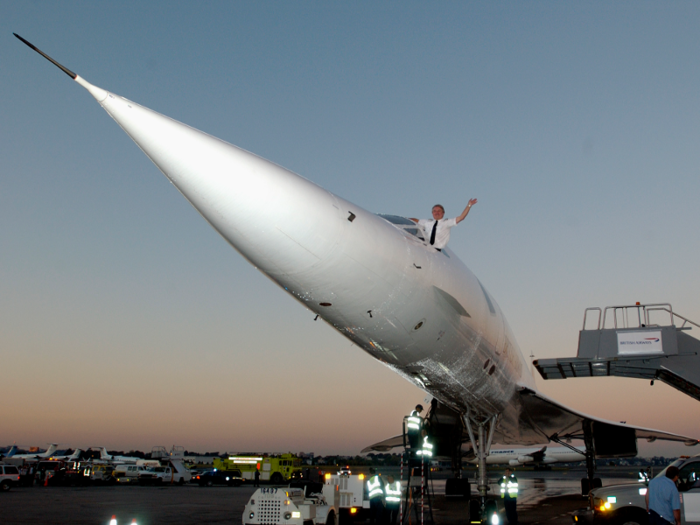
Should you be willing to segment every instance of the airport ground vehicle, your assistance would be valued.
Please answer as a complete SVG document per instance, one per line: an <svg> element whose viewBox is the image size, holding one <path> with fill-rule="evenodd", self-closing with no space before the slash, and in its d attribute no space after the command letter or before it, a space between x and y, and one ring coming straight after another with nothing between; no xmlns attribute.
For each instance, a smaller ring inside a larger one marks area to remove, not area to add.
<svg viewBox="0 0 700 525"><path fill-rule="evenodd" d="M262 487L253 494L244 509L242 521L244 525L275 525L279 524L292 525L338 525L338 514L339 492L334 485L315 482L308 482L304 488L294 487Z"/></svg>
<svg viewBox="0 0 700 525"><path fill-rule="evenodd" d="M145 473L148 471L148 467L143 465L119 465L114 470L113 476L116 482L122 484L135 483L139 481L140 475Z"/></svg>
<svg viewBox="0 0 700 525"><path fill-rule="evenodd" d="M293 454L288 453L277 456L231 456L225 459L214 459L212 466L218 470L240 470L244 479L253 481L256 470L260 470L260 481L269 481L274 484L281 484L287 481L297 472L301 472L301 467L302 463L300 458Z"/></svg>
<svg viewBox="0 0 700 525"><path fill-rule="evenodd" d="M194 476L198 484L203 487L210 487L214 485L241 486L245 481L239 470L223 471L213 469Z"/></svg>
<svg viewBox="0 0 700 525"><path fill-rule="evenodd" d="M645 496L647 492L647 483L640 482L633 484L612 485L593 489L589 496L589 508L574 515L574 520L579 523L583 521L592 522L606 522L623 525L648 525L649 521L646 509ZM680 473L678 487L681 497L681 521L683 525L700 524L700 454L692 457L681 457L670 464L655 477L664 476L669 465L679 467Z"/></svg>
<svg viewBox="0 0 700 525"><path fill-rule="evenodd" d="M325 474L324 481L326 484L337 488L339 496L338 509L338 516L340 521L344 522L349 519L365 519L370 509L370 503L366 493L365 484L365 474L360 474L354 475L345 473L341 468L341 474Z"/></svg>
<svg viewBox="0 0 700 525"><path fill-rule="evenodd" d="M181 485L191 480L191 474L182 461L178 460L168 460L158 467L152 467L141 473L138 477L139 484L149 484L176 483Z"/></svg>
<svg viewBox="0 0 700 525"><path fill-rule="evenodd" d="M20 473L17 467L13 465L0 465L0 491L8 491L14 486L19 485Z"/></svg>
<svg viewBox="0 0 700 525"><path fill-rule="evenodd" d="M65 462L58 460L46 460L37 462L35 471L37 480L39 484L43 484L45 482L56 483L57 479L52 479L60 476L61 469L65 469Z"/></svg>
<svg viewBox="0 0 700 525"><path fill-rule="evenodd" d="M111 483L116 481L114 477L115 469L113 466L105 464L92 464L86 472L89 476L90 480L97 483Z"/></svg>

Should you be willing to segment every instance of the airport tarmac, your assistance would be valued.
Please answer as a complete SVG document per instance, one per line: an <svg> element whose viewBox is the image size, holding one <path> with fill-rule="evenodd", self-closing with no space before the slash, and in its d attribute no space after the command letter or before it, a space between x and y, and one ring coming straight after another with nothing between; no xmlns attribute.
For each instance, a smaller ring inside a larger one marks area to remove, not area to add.
<svg viewBox="0 0 700 525"><path fill-rule="evenodd" d="M251 486L202 488L196 485L155 487L121 486L16 488L0 495L0 522L7 525L43 524L107 525L112 515L117 517L119 525L128 525L135 519L139 525L240 524L243 508L255 489ZM579 494L582 469L542 472L518 471L521 493L519 500L519 516L521 524L571 525L571 512L586 506L586 500ZM466 505L463 499L444 497L444 476L434 480L433 516L437 525L461 525L467 523L465 511ZM604 486L620 482L635 482L635 469L600 471ZM497 471L492 471L492 481Z"/></svg>

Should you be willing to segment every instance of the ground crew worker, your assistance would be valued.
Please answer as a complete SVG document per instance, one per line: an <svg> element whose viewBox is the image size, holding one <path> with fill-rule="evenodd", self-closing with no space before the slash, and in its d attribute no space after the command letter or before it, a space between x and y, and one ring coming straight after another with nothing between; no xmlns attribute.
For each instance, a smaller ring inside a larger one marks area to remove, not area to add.
<svg viewBox="0 0 700 525"><path fill-rule="evenodd" d="M386 517L386 523L389 525L395 525L400 508L401 502L401 481L395 481L392 476L388 476L387 483L384 488L385 493Z"/></svg>
<svg viewBox="0 0 700 525"><path fill-rule="evenodd" d="M377 475L374 468L369 468L370 476L366 483L368 498L370 501L370 525L379 525L382 521L382 516L384 509L384 490L382 481L380 476Z"/></svg>
<svg viewBox="0 0 700 525"><path fill-rule="evenodd" d="M516 476L512 473L510 468L506 468L505 473L501 480L500 485L501 496L504 500L504 504L506 515L509 525L517 525L518 522L517 511L518 480Z"/></svg>
<svg viewBox="0 0 700 525"><path fill-rule="evenodd" d="M424 459L428 458L428 459L432 457L433 450L433 446L429 439L429 437L426 430L424 428L423 433L424 436L422 441L421 448L415 453L419 456L423 457Z"/></svg>
<svg viewBox="0 0 700 525"><path fill-rule="evenodd" d="M407 418L406 423L406 430L410 448L415 451L420 445L420 438L423 425L423 419L420 415L424 408L419 403Z"/></svg>

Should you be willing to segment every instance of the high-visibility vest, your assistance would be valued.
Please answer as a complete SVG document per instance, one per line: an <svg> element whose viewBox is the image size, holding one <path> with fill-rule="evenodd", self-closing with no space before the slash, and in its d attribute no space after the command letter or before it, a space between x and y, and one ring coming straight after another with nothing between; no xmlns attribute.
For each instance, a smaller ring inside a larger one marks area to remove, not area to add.
<svg viewBox="0 0 700 525"><path fill-rule="evenodd" d="M370 500L383 495L383 491L380 478L378 474L367 480L367 486L368 496Z"/></svg>
<svg viewBox="0 0 700 525"><path fill-rule="evenodd" d="M411 433L420 431L422 424L422 419L417 411L413 410L407 419L407 431Z"/></svg>
<svg viewBox="0 0 700 525"><path fill-rule="evenodd" d="M401 481L397 481L392 484L388 483L385 486L385 500L388 505L392 504L400 503L401 499Z"/></svg>
<svg viewBox="0 0 700 525"><path fill-rule="evenodd" d="M416 454L425 457L432 457L433 446L429 441L428 436L424 436L423 445L422 443L422 448L416 452Z"/></svg>
<svg viewBox="0 0 700 525"><path fill-rule="evenodd" d="M518 481L515 475L511 474L509 478L504 475L501 480L500 485L501 497L505 498L506 494L512 499L517 498L518 492Z"/></svg>

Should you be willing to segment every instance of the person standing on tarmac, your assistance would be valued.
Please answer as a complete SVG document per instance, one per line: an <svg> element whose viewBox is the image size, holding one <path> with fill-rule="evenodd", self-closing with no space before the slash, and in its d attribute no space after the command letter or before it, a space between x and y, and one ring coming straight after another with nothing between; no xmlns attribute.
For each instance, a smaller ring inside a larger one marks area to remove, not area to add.
<svg viewBox="0 0 700 525"><path fill-rule="evenodd" d="M645 496L647 510L649 514L649 525L681 525L680 508L680 499L678 490L676 484L679 478L679 469L674 466L669 466L666 471L665 476L655 477L649 483L647 492Z"/></svg>
<svg viewBox="0 0 700 525"><path fill-rule="evenodd" d="M376 473L374 468L369 469L370 476L366 483L368 499L370 500L370 525L381 525L384 508L384 487L380 476Z"/></svg>
<svg viewBox="0 0 700 525"><path fill-rule="evenodd" d="M385 522L389 525L395 525L401 504L401 497L402 493L400 480L395 482L393 476L387 476L387 482L384 488L385 492L386 518Z"/></svg>
<svg viewBox="0 0 700 525"><path fill-rule="evenodd" d="M423 419L420 414L424 409L419 403L406 419L406 431L410 448L413 453L420 448L420 444L423 426Z"/></svg>
<svg viewBox="0 0 700 525"><path fill-rule="evenodd" d="M259 468L256 468L254 475L254 487L259 487L260 472Z"/></svg>
<svg viewBox="0 0 700 525"><path fill-rule="evenodd" d="M501 480L500 485L501 496L504 500L506 515L509 525L518 525L517 506L518 484L517 477L512 473L510 468L506 468L505 473Z"/></svg>

